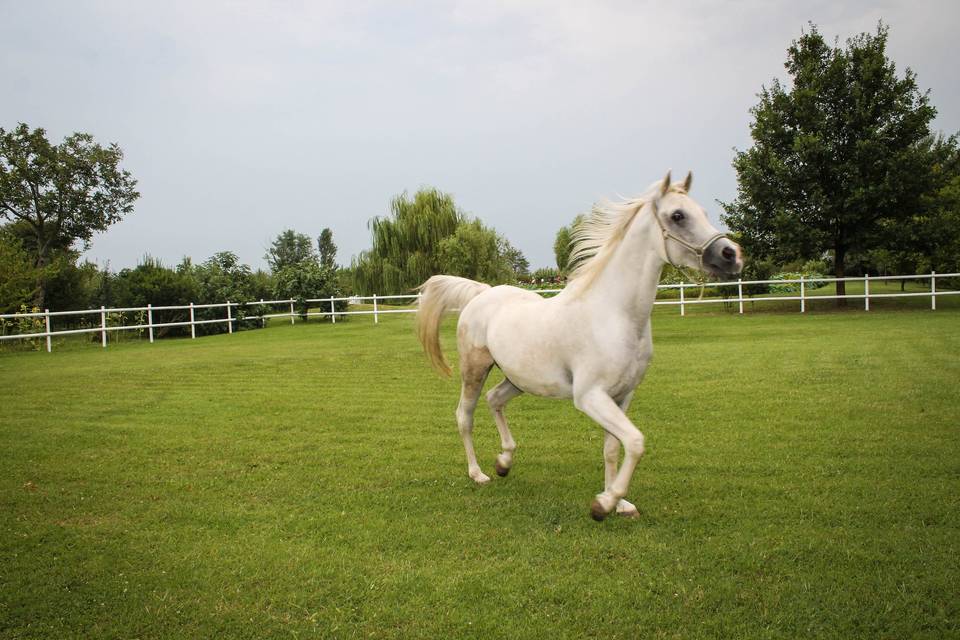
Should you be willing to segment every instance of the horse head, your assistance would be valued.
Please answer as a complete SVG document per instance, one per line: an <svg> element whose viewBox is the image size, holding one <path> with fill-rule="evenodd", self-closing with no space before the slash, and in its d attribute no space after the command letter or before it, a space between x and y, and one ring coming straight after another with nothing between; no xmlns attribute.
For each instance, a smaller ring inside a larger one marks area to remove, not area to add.
<svg viewBox="0 0 960 640"><path fill-rule="evenodd" d="M744 266L741 247L711 224L703 208L689 196L693 173L688 173L683 183L672 183L669 170L651 202L653 215L662 231L662 256L666 262L678 267L690 267L716 276L727 277L739 274Z"/></svg>

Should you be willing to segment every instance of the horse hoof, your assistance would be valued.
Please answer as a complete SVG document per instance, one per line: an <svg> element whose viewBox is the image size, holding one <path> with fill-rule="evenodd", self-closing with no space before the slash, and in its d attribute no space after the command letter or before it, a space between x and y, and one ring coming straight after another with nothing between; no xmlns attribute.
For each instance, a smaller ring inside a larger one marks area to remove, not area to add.
<svg viewBox="0 0 960 640"><path fill-rule="evenodd" d="M603 507L599 501L595 499L591 505L591 516L594 520L599 522L604 520L607 517L608 513Z"/></svg>
<svg viewBox="0 0 960 640"><path fill-rule="evenodd" d="M639 511L635 508L631 509L617 511L617 515L629 519L639 519L640 515Z"/></svg>
<svg viewBox="0 0 960 640"><path fill-rule="evenodd" d="M478 485L484 485L490 483L491 478L485 474L481 473L476 474L470 476L473 481Z"/></svg>
<svg viewBox="0 0 960 640"><path fill-rule="evenodd" d="M510 471L510 467L505 466L501 465L500 461L496 459L495 464L495 470L496 474L500 477L506 477Z"/></svg>
<svg viewBox="0 0 960 640"><path fill-rule="evenodd" d="M624 517L630 519L636 519L640 517L639 511L635 505L625 500L621 499L616 506L616 512L618 516Z"/></svg>

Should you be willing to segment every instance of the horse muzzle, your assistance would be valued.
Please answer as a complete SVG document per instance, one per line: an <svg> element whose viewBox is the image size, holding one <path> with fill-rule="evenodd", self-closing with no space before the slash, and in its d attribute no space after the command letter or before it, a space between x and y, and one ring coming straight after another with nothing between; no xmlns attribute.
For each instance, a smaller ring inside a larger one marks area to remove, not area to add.
<svg viewBox="0 0 960 640"><path fill-rule="evenodd" d="M716 276L733 276L738 274L742 271L743 263L742 251L739 245L725 237L720 237L706 248L703 257L703 264Z"/></svg>

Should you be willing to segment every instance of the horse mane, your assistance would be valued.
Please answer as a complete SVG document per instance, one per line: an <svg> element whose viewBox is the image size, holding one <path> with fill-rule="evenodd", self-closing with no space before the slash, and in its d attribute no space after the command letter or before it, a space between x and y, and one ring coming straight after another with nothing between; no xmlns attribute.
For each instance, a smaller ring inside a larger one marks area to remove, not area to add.
<svg viewBox="0 0 960 640"><path fill-rule="evenodd" d="M639 211L648 203L656 198L662 183L658 181L650 186L642 195L617 201L602 200L594 204L589 215L572 230L571 249L568 264L572 268L568 277L568 283L577 282L583 288L588 287L609 261L626 234L627 230ZM685 193L682 183L677 182L670 186L670 192Z"/></svg>

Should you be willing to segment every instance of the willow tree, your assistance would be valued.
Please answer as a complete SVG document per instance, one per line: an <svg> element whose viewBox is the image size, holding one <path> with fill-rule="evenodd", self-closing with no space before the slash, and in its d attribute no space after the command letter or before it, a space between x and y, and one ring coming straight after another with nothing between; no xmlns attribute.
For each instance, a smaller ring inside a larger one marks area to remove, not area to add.
<svg viewBox="0 0 960 640"><path fill-rule="evenodd" d="M418 190L411 199L405 192L391 201L391 215L373 218L369 224L372 235L372 247L353 260L354 288L359 293L403 294L408 292L431 276L442 271L439 249L442 241L454 234L464 218L450 195L431 188Z"/></svg>
<svg viewBox="0 0 960 640"><path fill-rule="evenodd" d="M372 219L369 224L372 234L372 247L353 260L352 266L354 291L361 293L406 294L433 275L443 273L460 276L493 284L499 284L515 280L518 272L529 269L529 265L522 253L511 245L505 238L479 220L463 214L456 206L451 196L432 188L423 188L409 198L405 192L391 201L391 215Z"/></svg>
<svg viewBox="0 0 960 640"><path fill-rule="evenodd" d="M836 277L845 276L847 256L879 247L884 241L883 227L907 225L907 218L921 206L922 197L936 187L924 142L930 134L929 125L936 113L909 68L901 75L886 54L888 31L881 23L875 33L863 33L847 41L845 48L829 45L814 26L789 48L785 67L791 78L789 87L776 80L759 94L760 102L751 110L753 147L736 154L733 164L738 176L738 198L726 205L725 225L739 234L749 256L783 261L816 258L832 253ZM845 294L844 282L837 282L837 294Z"/></svg>

